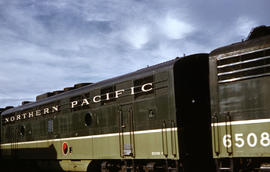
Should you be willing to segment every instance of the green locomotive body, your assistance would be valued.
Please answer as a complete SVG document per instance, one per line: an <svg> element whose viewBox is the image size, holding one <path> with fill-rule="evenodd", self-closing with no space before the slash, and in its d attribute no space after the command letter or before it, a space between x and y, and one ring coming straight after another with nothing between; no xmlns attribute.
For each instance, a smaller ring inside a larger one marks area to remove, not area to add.
<svg viewBox="0 0 270 172"><path fill-rule="evenodd" d="M37 97L37 101L3 111L1 117L1 157L7 161L19 161L23 162L30 161L34 162L42 168L71 171L90 171L96 169L115 169L128 168L149 170L157 168L169 168L177 170L180 168L186 171L196 171L196 169L212 170L211 151L210 116L208 77L208 54L198 54L173 60L150 67L145 68L129 74L77 88L73 88L55 95L45 94ZM195 160L199 166L193 166Z"/></svg>
<svg viewBox="0 0 270 172"><path fill-rule="evenodd" d="M210 73L210 92L211 96L212 128L212 137L213 155L217 161L218 171L226 170L237 171L244 170L248 171L269 169L270 145L270 110L269 106L270 98L270 92L269 88L270 82L270 36L265 36L248 40L217 49L211 52L209 57Z"/></svg>

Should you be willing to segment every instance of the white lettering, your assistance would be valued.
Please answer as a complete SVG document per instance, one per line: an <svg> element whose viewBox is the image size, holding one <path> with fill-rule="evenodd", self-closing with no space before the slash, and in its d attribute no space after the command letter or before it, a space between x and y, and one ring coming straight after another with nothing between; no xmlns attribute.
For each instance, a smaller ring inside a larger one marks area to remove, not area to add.
<svg viewBox="0 0 270 172"><path fill-rule="evenodd" d="M122 89L120 90L115 91L115 98L116 98L120 97L118 96L124 93L123 92L126 90Z"/></svg>
<svg viewBox="0 0 270 172"><path fill-rule="evenodd" d="M52 113L59 111L58 110L58 106L53 106L52 109Z"/></svg>
<svg viewBox="0 0 270 172"><path fill-rule="evenodd" d="M81 106L88 105L89 105L89 103L87 99L83 99L83 101L81 105Z"/></svg>
<svg viewBox="0 0 270 172"><path fill-rule="evenodd" d="M21 118L20 114L19 116L18 114L16 120L20 120Z"/></svg>
<svg viewBox="0 0 270 172"><path fill-rule="evenodd" d="M36 116L40 116L44 114L48 114L59 111L59 106L57 105L54 106L42 109L37 109L37 110L26 113L24 113L16 115L10 117L4 118L4 122L7 123L15 121L19 121L20 120L32 118Z"/></svg>
<svg viewBox="0 0 270 172"><path fill-rule="evenodd" d="M26 120L26 115L28 114L24 113L22 115L24 120L25 118Z"/></svg>
<svg viewBox="0 0 270 172"><path fill-rule="evenodd" d="M106 93L106 100L109 100L109 94L111 93Z"/></svg>
<svg viewBox="0 0 270 172"><path fill-rule="evenodd" d="M134 95L134 87L131 87L131 95Z"/></svg>
<svg viewBox="0 0 270 172"><path fill-rule="evenodd" d="M228 148L232 146L231 135L227 134L228 135L224 135L223 140L223 145Z"/></svg>
<svg viewBox="0 0 270 172"><path fill-rule="evenodd" d="M36 110L36 116L40 116L41 114L41 110Z"/></svg>
<svg viewBox="0 0 270 172"><path fill-rule="evenodd" d="M259 145L263 146L261 147L266 147L270 146L270 137L268 132L262 132L259 138L258 136L257 138L257 134L253 133L245 133L247 134L241 133L235 133L235 140L232 140L232 136L229 134L223 136L223 143L224 147L229 148L233 145L232 144L233 142L236 147L240 148L244 147L246 143L251 148L257 147ZM258 144L259 143L261 144Z"/></svg>
<svg viewBox="0 0 270 172"><path fill-rule="evenodd" d="M243 133L236 133L235 136L235 143L236 141L235 145L240 148L244 146L244 142L245 143L243 138L241 137L243 137Z"/></svg>
<svg viewBox="0 0 270 172"><path fill-rule="evenodd" d="M48 107L47 107L43 109L37 109L37 110L26 113L21 114L5 118L5 123L7 123L20 120L29 118L33 118L35 116L40 116L44 114L44 115L59 111L59 107L57 104L56 106ZM86 98L84 98L84 99L72 101L71 104L71 108L75 108L79 103L80 101L80 106L90 105L90 100ZM104 95L98 95L94 96L91 100L93 100L94 103L98 103L101 102L102 98L102 97L106 95L106 99L104 100L109 100L113 97L110 97L112 93L107 93ZM147 83L141 86L141 91L144 92L148 92L153 90L153 83ZM266 145L270 144L270 140L266 134L264 133L261 137L263 138L261 143L265 145ZM118 98L128 90L122 89L118 90L117 90L114 92L115 94L114 98ZM250 135L248 138L248 139L254 141L249 145L254 146L257 141L255 137L255 135ZM241 148L242 144L243 144L241 139L242 135L238 135L237 134L236 139L238 142L238 146L240 146ZM130 95L134 95L135 93L135 87L130 87ZM225 138L225 141L228 141L228 138Z"/></svg>
<svg viewBox="0 0 270 172"><path fill-rule="evenodd" d="M264 131L261 135L261 139L260 142L262 146L266 147L270 145L269 133L265 132Z"/></svg>
<svg viewBox="0 0 270 172"><path fill-rule="evenodd" d="M10 117L10 121L12 122L15 121L15 116L11 116L13 117Z"/></svg>
<svg viewBox="0 0 270 172"><path fill-rule="evenodd" d="M153 88L152 89L152 83L148 83L144 84L141 88L142 91L144 92L148 92L152 90ZM148 86L151 86L151 87L147 89L146 87Z"/></svg>
<svg viewBox="0 0 270 172"><path fill-rule="evenodd" d="M255 133L249 133L247 137L247 142L250 147L255 147L257 143L257 137Z"/></svg>
<svg viewBox="0 0 270 172"><path fill-rule="evenodd" d="M29 112L28 115L29 119L30 118L34 117L34 113L33 112Z"/></svg>
<svg viewBox="0 0 270 172"><path fill-rule="evenodd" d="M102 96L98 95L94 97L93 100L94 103L97 103L101 101L101 97Z"/></svg>
<svg viewBox="0 0 270 172"><path fill-rule="evenodd" d="M49 108L45 108L43 111L43 114L49 114Z"/></svg>
<svg viewBox="0 0 270 172"><path fill-rule="evenodd" d="M71 108L74 108L78 103L78 101L75 101L71 102Z"/></svg>

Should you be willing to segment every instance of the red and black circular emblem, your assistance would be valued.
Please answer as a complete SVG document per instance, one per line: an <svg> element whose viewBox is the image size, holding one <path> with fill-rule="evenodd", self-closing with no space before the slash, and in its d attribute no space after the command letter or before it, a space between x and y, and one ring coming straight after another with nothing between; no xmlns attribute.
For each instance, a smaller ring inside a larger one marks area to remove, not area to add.
<svg viewBox="0 0 270 172"><path fill-rule="evenodd" d="M63 155L64 153L66 155L68 152L68 145L65 141L62 146Z"/></svg>

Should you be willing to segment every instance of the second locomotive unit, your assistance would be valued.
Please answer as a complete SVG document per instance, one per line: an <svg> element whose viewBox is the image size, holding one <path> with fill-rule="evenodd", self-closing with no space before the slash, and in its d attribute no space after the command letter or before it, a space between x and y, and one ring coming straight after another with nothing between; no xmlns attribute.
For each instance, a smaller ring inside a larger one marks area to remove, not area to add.
<svg viewBox="0 0 270 172"><path fill-rule="evenodd" d="M218 171L248 171L270 171L270 120L270 108L269 110L270 95L270 27L262 26L254 29L249 36L248 40L217 49L210 53L210 79L212 123L212 135L213 155L216 160Z"/></svg>

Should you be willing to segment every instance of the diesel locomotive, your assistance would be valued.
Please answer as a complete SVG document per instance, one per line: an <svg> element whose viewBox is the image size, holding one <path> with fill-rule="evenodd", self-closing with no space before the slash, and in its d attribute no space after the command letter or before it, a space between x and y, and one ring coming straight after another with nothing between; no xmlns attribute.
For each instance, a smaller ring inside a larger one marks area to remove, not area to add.
<svg viewBox="0 0 270 172"><path fill-rule="evenodd" d="M95 83L86 83L78 84L63 90L51 92L37 96L35 102L23 102L21 106L15 107L8 107L0 109L1 117L1 167L13 171L25 169L29 171L104 171L168 171L172 172L225 171L235 172L242 171L261 171L270 169L270 127L269 123L270 111L268 105L270 94L269 90L270 60L270 40L269 27L262 26L254 29L247 40L214 50L209 54L196 54L179 58L143 69L124 75Z"/></svg>
<svg viewBox="0 0 270 172"><path fill-rule="evenodd" d="M92 84L80 84L72 88L67 88L64 92L58 91L56 95L48 93L38 96L36 102L28 103L21 106L8 109L2 112L1 150L2 158L23 162L30 161L37 165L42 169L59 169L67 171L94 171L101 170L120 171L126 169L136 171L154 171L163 169L193 171L201 169L207 169L212 166L211 153L211 139L210 128L211 122L209 100L208 54L197 54L182 58L178 58L164 63L142 69L129 74ZM200 166L193 166L195 160ZM199 127L199 131L193 129Z"/></svg>

